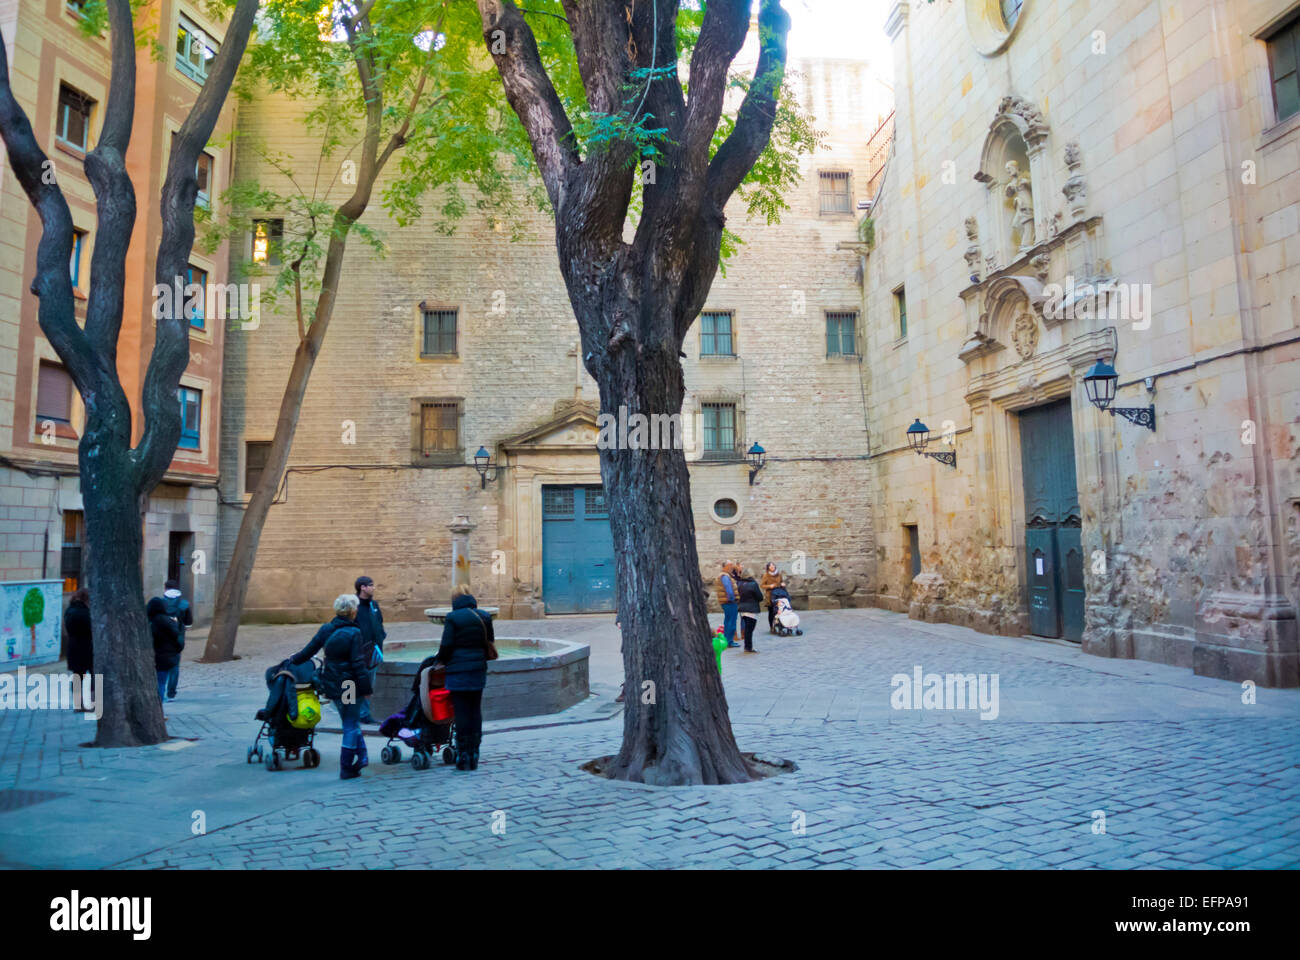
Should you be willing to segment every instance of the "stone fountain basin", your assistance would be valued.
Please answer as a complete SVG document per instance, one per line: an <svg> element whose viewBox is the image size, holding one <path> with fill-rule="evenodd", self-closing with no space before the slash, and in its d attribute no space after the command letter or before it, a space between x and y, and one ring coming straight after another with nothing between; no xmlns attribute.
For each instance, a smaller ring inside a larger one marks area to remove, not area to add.
<svg viewBox="0 0 1300 960"><path fill-rule="evenodd" d="M556 639L496 636L500 659L488 663L488 674L482 702L484 721L536 716L559 712L584 700L589 696L589 646ZM371 704L372 715L380 720L406 708L419 663L438 650L439 640L387 641L384 646L384 662L377 668Z"/></svg>

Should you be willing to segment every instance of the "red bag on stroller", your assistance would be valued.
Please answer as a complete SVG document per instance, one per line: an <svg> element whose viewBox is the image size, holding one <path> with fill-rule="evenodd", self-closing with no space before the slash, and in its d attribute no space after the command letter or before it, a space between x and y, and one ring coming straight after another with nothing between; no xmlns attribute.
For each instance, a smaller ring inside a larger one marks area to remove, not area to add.
<svg viewBox="0 0 1300 960"><path fill-rule="evenodd" d="M450 723L454 717L454 711L452 706L450 692L442 688L430 690L429 694L431 715L434 723L440 725Z"/></svg>

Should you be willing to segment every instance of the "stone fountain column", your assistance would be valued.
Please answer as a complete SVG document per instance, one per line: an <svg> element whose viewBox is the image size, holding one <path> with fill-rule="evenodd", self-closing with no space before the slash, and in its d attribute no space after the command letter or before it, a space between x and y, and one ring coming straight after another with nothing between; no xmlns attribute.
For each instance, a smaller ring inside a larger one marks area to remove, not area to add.
<svg viewBox="0 0 1300 960"><path fill-rule="evenodd" d="M457 515L448 526L452 534L452 588L453 594L461 583L470 586L470 561L469 534L477 526L465 515Z"/></svg>

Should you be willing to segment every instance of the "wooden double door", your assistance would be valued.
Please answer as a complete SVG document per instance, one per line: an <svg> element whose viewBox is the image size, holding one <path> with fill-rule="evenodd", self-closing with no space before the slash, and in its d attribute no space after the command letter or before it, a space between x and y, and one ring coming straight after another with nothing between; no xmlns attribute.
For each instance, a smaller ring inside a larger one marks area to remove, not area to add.
<svg viewBox="0 0 1300 960"><path fill-rule="evenodd" d="M1081 521L1074 455L1073 426L1071 402L1067 399L1022 411L1019 416L1022 469L1024 492L1026 551L1028 566L1028 603L1031 634L1081 642L1084 625L1084 559L1081 541Z"/></svg>

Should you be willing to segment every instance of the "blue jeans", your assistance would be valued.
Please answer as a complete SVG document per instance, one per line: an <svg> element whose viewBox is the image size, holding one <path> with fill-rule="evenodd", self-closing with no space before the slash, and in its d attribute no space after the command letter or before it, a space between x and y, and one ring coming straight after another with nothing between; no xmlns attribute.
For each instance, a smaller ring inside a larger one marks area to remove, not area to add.
<svg viewBox="0 0 1300 960"><path fill-rule="evenodd" d="M362 738L360 715L361 708L359 703L346 703L334 701L340 715L343 732L342 739L342 746L347 749L360 749Z"/></svg>
<svg viewBox="0 0 1300 960"><path fill-rule="evenodd" d="M179 678L179 665L168 670L156 671L160 700L164 700L168 697L175 697Z"/></svg>
<svg viewBox="0 0 1300 960"><path fill-rule="evenodd" d="M738 615L738 603L722 603L722 609L724 617L723 628L724 636L729 643L734 642L736 632Z"/></svg>

